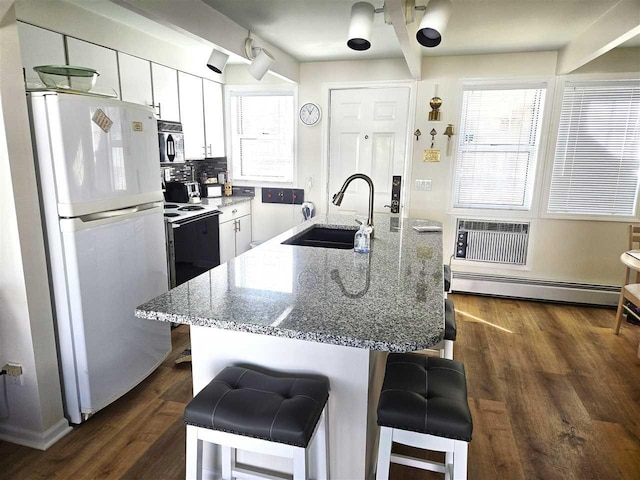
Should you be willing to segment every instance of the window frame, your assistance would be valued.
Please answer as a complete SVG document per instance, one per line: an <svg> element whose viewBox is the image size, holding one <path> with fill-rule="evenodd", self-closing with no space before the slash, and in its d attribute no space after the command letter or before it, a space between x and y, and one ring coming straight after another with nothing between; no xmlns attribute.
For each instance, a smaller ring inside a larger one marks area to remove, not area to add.
<svg viewBox="0 0 640 480"><path fill-rule="evenodd" d="M298 166L297 156L298 132L298 123L297 119L298 105L298 87L294 84L274 84L272 85L224 85L225 123L227 127L225 133L226 141L228 146L227 153L227 158L228 168L231 173L232 182L239 182L247 186L254 186L258 187L276 184L293 186L297 184ZM282 180L274 178L269 178L259 179L242 177L234 173L237 160L234 157L232 131L234 127L231 120L231 97L238 94L252 94L260 96L279 95L285 94L292 95L293 99L293 143L292 147L293 151L291 173L291 180Z"/></svg>
<svg viewBox="0 0 640 480"><path fill-rule="evenodd" d="M529 207L519 209L499 207L456 207L455 202L456 174L459 150L459 139L453 140L450 168L449 208L448 215L465 216L482 218L511 219L521 220L538 218L541 193L539 186L543 181L547 162L546 153L548 149L550 120L554 103L556 87L555 76L545 75L539 76L500 77L482 78L464 78L459 81L457 92L458 103L456 107L457 113L457 122L454 126L455 136L461 135L462 115L464 106L463 99L464 91L483 88L496 90L505 89L517 89L546 88L545 98L542 104L542 115L540 119L540 131L536 163L533 169Z"/></svg>
<svg viewBox="0 0 640 480"><path fill-rule="evenodd" d="M591 74L572 74L557 76L557 87L553 99L553 110L550 125L549 140L545 155L546 159L542 193L539 200L539 217L545 219L585 221L595 221L631 223L640 221L640 193L636 200L636 216L620 216L593 214L582 214L549 212L548 209L556 147L561 114L564 91L567 83L572 82L600 82L640 80L640 75L633 73L623 73Z"/></svg>

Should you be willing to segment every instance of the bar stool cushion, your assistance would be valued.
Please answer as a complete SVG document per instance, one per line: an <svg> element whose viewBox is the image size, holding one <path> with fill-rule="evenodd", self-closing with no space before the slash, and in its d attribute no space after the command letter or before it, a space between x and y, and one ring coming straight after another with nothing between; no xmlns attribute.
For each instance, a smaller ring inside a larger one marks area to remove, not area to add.
<svg viewBox="0 0 640 480"><path fill-rule="evenodd" d="M456 340L456 330L455 311L453 302L449 299L445 299L445 328L444 339L454 341Z"/></svg>
<svg viewBox="0 0 640 480"><path fill-rule="evenodd" d="M278 377L241 367L229 366L217 375L187 406L185 410L184 420L187 424L306 448L328 398L328 381L294 377Z"/></svg>
<svg viewBox="0 0 640 480"><path fill-rule="evenodd" d="M382 426L422 433L469 442L472 434L472 420L467 401L466 379L463 364L457 361L414 354L390 354L387 361L386 372L378 407L378 424Z"/></svg>
<svg viewBox="0 0 640 480"><path fill-rule="evenodd" d="M445 292L449 292L451 287L451 283L452 277L451 267L448 265L444 265L444 290Z"/></svg>

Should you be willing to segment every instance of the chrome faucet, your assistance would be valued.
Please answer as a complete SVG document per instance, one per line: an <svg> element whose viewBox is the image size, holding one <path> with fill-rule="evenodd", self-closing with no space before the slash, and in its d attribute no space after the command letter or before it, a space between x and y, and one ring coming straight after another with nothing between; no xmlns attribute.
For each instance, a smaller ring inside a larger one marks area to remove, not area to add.
<svg viewBox="0 0 640 480"><path fill-rule="evenodd" d="M363 174L357 173L348 177L339 191L333 196L332 203L337 206L341 205L345 192L348 186L353 180L358 179L362 179L366 181L369 187L369 203L368 220L367 222L373 231L373 215L374 193L374 186L371 178Z"/></svg>

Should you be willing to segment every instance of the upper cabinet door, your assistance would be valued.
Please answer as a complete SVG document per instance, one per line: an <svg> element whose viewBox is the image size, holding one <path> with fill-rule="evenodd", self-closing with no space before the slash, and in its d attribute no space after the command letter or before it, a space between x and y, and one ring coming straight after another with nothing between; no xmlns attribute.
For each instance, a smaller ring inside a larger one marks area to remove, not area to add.
<svg viewBox="0 0 640 480"><path fill-rule="evenodd" d="M21 53L21 57L26 79L30 80L34 79L39 81L39 77L33 69L34 66L47 65L65 65L66 61L63 35L44 29L17 21Z"/></svg>
<svg viewBox="0 0 640 480"><path fill-rule="evenodd" d="M159 118L163 120L176 121L180 121L179 103L178 96L178 88L177 71L171 68L152 63L152 71L153 93L155 107Z"/></svg>
<svg viewBox="0 0 640 480"><path fill-rule="evenodd" d="M118 56L120 71L120 77L122 100L148 106L153 106L151 71L151 66L149 61L119 52Z"/></svg>
<svg viewBox="0 0 640 480"><path fill-rule="evenodd" d="M97 70L100 74L96 82L96 91L101 92L115 92L120 99L120 93L117 55L115 50L103 47L73 38L67 37L67 46L69 65L88 67Z"/></svg>
<svg viewBox="0 0 640 480"><path fill-rule="evenodd" d="M198 159L202 159L206 156L210 156L209 150L205 148L204 127L203 87L201 78L181 72L178 75L180 106L180 112L184 136L185 159L189 160Z"/></svg>
<svg viewBox="0 0 640 480"><path fill-rule="evenodd" d="M207 148L207 156L214 157L221 157L225 156L224 118L222 84L205 79L203 81L204 107L205 133L205 141Z"/></svg>

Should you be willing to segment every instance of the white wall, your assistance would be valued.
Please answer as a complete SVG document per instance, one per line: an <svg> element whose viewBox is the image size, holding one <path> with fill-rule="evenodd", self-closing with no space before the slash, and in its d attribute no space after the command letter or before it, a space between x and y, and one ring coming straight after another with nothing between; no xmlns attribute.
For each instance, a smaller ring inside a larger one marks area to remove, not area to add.
<svg viewBox="0 0 640 480"><path fill-rule="evenodd" d="M466 78L527 77L547 77L554 83L557 58L557 52L537 52L531 53L438 57L425 57L423 61L422 80L418 82L415 124L412 128L418 128L424 133L419 142L413 142L411 187L416 179L432 179L433 189L429 192L412 191L408 214L413 217L436 219L445 223L445 257L453 254L454 216L450 214L453 154L450 158L445 155L446 139L442 134L448 122L459 128L460 80ZM454 265L454 270L561 281L611 285L621 284L622 268L618 257L626 248L626 222L605 222L544 219L533 213L532 237L533 247L529 270ZM326 113L328 106L323 95L323 85L338 82L364 82L409 79L410 76L402 60L380 60L376 61L304 63L300 69L299 102L317 102ZM307 176L315 178L310 197L319 198L324 187L321 183L323 141L322 125L310 128L299 127L298 144L298 183L302 184ZM634 71L633 49L628 54L612 53L592 67L596 71ZM428 134L432 127L437 129L436 146L444 152L440 163L423 163L422 150L428 147ZM435 84L443 101L441 122L428 122L429 99L434 96ZM546 148L541 149L539 173L547 164ZM536 191L540 193L542 182L537 182ZM325 114L321 123L327 122ZM539 195L534 202L538 206Z"/></svg>
<svg viewBox="0 0 640 480"><path fill-rule="evenodd" d="M70 430L63 413L45 256L34 165L26 105L15 13L11 2L3 1L0 5L0 57L2 61L0 72L0 217L2 221L0 232L0 366L10 361L23 365L24 385L9 385L1 381L0 390L6 388L7 406L4 401L4 391L0 396L0 438L43 449Z"/></svg>
<svg viewBox="0 0 640 480"><path fill-rule="evenodd" d="M260 186L255 186L256 196L252 204L252 240L258 242L263 242L289 229L303 221L300 205L286 205L262 203L262 194ZM269 73L260 81L255 80L248 72L247 65L233 64L225 67L225 77L226 85L232 86L237 85L292 85L291 83ZM288 188L292 187L305 188L303 183L279 184L274 183L267 186L276 188L280 186ZM228 151L230 163L231 158ZM244 185L243 181L238 183Z"/></svg>

